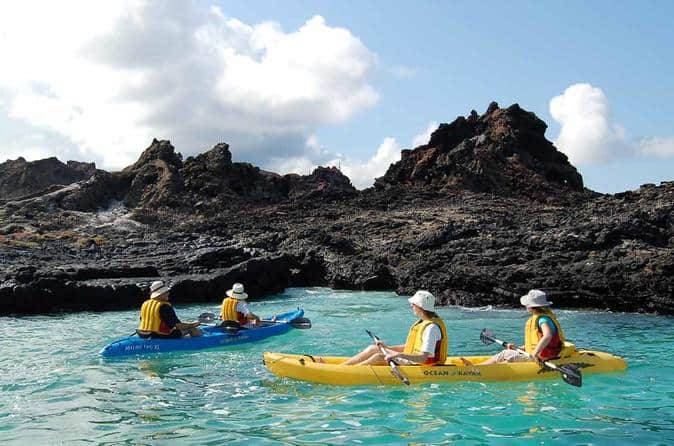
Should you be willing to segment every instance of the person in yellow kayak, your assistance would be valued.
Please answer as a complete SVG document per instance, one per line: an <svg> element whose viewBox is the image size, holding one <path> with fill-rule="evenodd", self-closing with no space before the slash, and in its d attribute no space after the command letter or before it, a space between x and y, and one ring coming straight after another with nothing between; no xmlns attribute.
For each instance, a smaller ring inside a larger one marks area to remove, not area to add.
<svg viewBox="0 0 674 446"><path fill-rule="evenodd" d="M260 324L260 318L250 310L246 301L248 295L244 291L244 285L240 283L235 283L230 290L226 291L226 296L223 300L221 307L221 319L224 321L232 320L238 322L242 327L250 323L256 326Z"/></svg>
<svg viewBox="0 0 674 446"><path fill-rule="evenodd" d="M201 336L202 332L198 327L201 323L197 322L182 323L178 318L172 306L168 301L170 288L165 285L163 281L154 281L150 287L150 298L142 304L140 312L140 322L137 334L143 338L180 338L184 336L189 335L194 337Z"/></svg>
<svg viewBox="0 0 674 446"><path fill-rule="evenodd" d="M517 362L532 361L532 357L538 361L544 361L561 356L566 349L573 349L573 345L567 342L563 331L556 317L550 309L552 302L548 301L546 293L537 289L533 289L520 298L520 302L531 315L525 325L525 343L520 349L525 351L528 355L518 352L514 344L508 344L508 348L479 364L484 365L508 362ZM472 365L468 361L464 360L465 365Z"/></svg>
<svg viewBox="0 0 674 446"><path fill-rule="evenodd" d="M445 362L448 348L447 333L445 325L439 316L434 312L435 306L435 298L429 291L419 290L408 300L412 311L419 318L410 329L405 344L389 346L380 341L375 345L371 345L361 352L343 363L343 365L385 365L390 359L402 365L412 365L416 364L427 365L441 364ZM383 347L386 356L382 355L379 350L379 346Z"/></svg>

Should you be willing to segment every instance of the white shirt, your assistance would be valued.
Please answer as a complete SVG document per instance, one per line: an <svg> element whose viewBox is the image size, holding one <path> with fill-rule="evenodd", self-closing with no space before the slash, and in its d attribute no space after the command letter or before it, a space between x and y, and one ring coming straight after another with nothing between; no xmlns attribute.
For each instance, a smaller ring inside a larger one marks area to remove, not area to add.
<svg viewBox="0 0 674 446"><path fill-rule="evenodd" d="M435 355L436 346L438 341L440 341L442 337L440 327L436 324L429 324L424 330L422 337L422 344L421 351L424 353L430 354L431 356Z"/></svg>
<svg viewBox="0 0 674 446"><path fill-rule="evenodd" d="M246 302L242 300L238 300L236 307L236 311L241 313L245 316L247 316L250 312L249 308Z"/></svg>

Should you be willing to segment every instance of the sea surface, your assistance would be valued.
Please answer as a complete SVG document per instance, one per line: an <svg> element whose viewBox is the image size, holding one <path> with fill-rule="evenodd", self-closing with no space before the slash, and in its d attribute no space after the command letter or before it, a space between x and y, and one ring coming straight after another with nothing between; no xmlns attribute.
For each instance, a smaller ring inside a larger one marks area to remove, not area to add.
<svg viewBox="0 0 674 446"><path fill-rule="evenodd" d="M231 348L109 360L100 359L98 352L105 344L134 332L138 319L138 311L0 318L0 443L5 444L394 444L520 445L525 444L556 444L629 445L674 444L674 383L671 352L674 344L674 317L582 311L557 311L568 338L580 346L622 355L629 362L626 372L585 376L582 389L570 386L559 379L533 382L434 384L406 387L342 387L304 383L275 377L262 366L262 351L351 355L369 344L366 327L389 343L402 343L414 318L405 299L388 292L356 292L315 288L290 290L250 305L262 317L301 306L314 325L310 330L296 330L260 342ZM495 345L486 346L479 341L479 330L488 326L503 340L521 342L526 310L469 309L453 307L438 310L448 326L450 355L489 354L499 351ZM179 317L189 321L205 311L218 312L217 304L176 306Z"/></svg>

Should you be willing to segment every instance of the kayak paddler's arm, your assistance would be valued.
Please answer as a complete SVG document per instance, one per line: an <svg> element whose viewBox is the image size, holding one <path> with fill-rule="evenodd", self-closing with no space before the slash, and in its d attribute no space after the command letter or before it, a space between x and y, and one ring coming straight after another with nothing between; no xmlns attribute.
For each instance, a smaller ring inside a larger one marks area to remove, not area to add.
<svg viewBox="0 0 674 446"><path fill-rule="evenodd" d="M247 316L248 321L252 322L255 325L259 325L260 323L260 317L255 314L251 312L249 312Z"/></svg>
<svg viewBox="0 0 674 446"><path fill-rule="evenodd" d="M184 330L196 327L197 327L202 324L201 323L197 321L193 322L187 323L179 323L175 324L175 328L179 330Z"/></svg>
<svg viewBox="0 0 674 446"><path fill-rule="evenodd" d="M552 331L550 327L547 323L543 323L540 327L543 335L532 352L532 356L537 359L540 359L539 355L542 350L546 348L553 337Z"/></svg>

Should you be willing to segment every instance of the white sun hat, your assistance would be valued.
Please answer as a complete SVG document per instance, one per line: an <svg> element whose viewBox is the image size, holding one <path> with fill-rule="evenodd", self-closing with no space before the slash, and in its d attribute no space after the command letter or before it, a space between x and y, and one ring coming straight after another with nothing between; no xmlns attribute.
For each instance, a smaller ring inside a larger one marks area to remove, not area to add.
<svg viewBox="0 0 674 446"><path fill-rule="evenodd" d="M536 289L532 289L525 295L520 298L521 304L526 307L540 307L549 306L553 304L547 300L547 296L545 292Z"/></svg>
<svg viewBox="0 0 674 446"><path fill-rule="evenodd" d="M232 288L226 292L226 295L233 298L240 300L244 300L247 299L248 295L244 291L244 285L240 283L235 283Z"/></svg>
<svg viewBox="0 0 674 446"><path fill-rule="evenodd" d="M409 302L427 311L434 311L435 305L435 297L430 292L423 290L418 290L412 297L408 299Z"/></svg>
<svg viewBox="0 0 674 446"><path fill-rule="evenodd" d="M150 285L150 289L151 293L150 298L156 298L160 296L165 293L169 292L170 290L164 283L163 281L155 281Z"/></svg>

